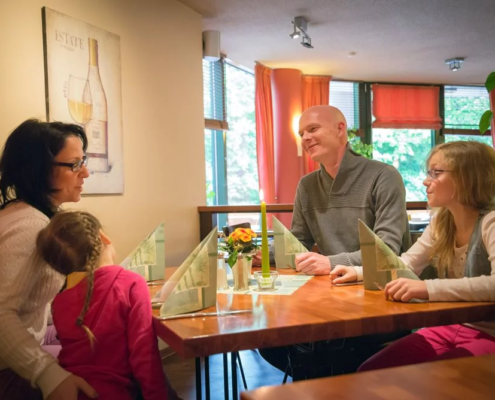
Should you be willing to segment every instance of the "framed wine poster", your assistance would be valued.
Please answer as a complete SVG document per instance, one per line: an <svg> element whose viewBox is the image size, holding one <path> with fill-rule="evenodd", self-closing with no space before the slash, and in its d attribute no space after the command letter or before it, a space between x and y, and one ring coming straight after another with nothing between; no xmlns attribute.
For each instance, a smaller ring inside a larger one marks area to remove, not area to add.
<svg viewBox="0 0 495 400"><path fill-rule="evenodd" d="M116 35L43 6L42 12L45 70L45 84L47 121L59 121L77 124L83 127L89 140L87 152L90 177L85 181L84 194L108 194L123 193L124 187L123 165L122 122L120 37Z"/></svg>

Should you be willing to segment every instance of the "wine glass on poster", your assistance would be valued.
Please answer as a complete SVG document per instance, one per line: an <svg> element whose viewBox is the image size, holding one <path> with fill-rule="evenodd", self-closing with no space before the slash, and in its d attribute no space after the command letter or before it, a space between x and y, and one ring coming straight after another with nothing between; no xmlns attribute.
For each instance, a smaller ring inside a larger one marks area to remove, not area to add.
<svg viewBox="0 0 495 400"><path fill-rule="evenodd" d="M92 98L88 80L87 79L78 77L72 75L69 77L68 94L68 106L70 114L73 120L80 125L84 125L91 119L93 110Z"/></svg>

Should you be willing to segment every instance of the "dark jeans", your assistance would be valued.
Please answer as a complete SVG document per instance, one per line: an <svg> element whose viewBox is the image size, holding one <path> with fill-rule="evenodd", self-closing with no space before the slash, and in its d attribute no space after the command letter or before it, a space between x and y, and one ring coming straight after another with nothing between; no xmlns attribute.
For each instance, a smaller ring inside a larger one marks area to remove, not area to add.
<svg viewBox="0 0 495 400"><path fill-rule="evenodd" d="M356 372L357 368L366 360L382 349L390 342L408 335L411 331L401 331L396 333L361 336L353 338L339 339L271 348L259 349L260 353L265 360L275 367L287 373L294 381Z"/></svg>
<svg viewBox="0 0 495 400"><path fill-rule="evenodd" d="M15 373L10 369L5 369L0 371L0 400L42 400L42 395L41 390L32 388L29 382Z"/></svg>

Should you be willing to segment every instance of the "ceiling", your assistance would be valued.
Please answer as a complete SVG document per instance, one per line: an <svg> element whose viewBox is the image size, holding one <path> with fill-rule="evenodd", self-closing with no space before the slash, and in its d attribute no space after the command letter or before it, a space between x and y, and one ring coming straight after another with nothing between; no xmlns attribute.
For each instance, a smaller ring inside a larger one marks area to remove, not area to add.
<svg viewBox="0 0 495 400"><path fill-rule="evenodd" d="M252 70L256 61L272 68L299 68L304 74L331 75L336 79L378 82L402 82L468 84L483 84L488 74L495 69L495 0L178 0L182 3L202 15L205 30L219 30L221 34L221 51L231 60ZM292 32L292 21L295 16L304 16L308 22L308 30L314 49L306 49L288 35ZM465 61L458 72L450 72L445 60L454 57L464 57ZM352 52L357 54L353 57L347 56Z"/></svg>

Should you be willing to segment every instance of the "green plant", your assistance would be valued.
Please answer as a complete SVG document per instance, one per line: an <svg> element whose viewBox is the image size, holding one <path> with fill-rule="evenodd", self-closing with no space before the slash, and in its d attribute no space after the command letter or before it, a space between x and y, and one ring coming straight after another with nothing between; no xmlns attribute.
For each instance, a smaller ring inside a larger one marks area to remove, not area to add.
<svg viewBox="0 0 495 400"><path fill-rule="evenodd" d="M372 159L373 153L373 144L366 144L362 142L360 136L358 136L358 128L347 128L348 135L348 139L351 146L352 150L361 155L367 158Z"/></svg>
<svg viewBox="0 0 495 400"><path fill-rule="evenodd" d="M493 118L493 111L489 110L486 110L483 114L480 120L479 127L480 133L483 134L490 128L491 122ZM488 76L485 83L485 86L489 94L492 90L494 90L495 88L495 70L488 75Z"/></svg>

